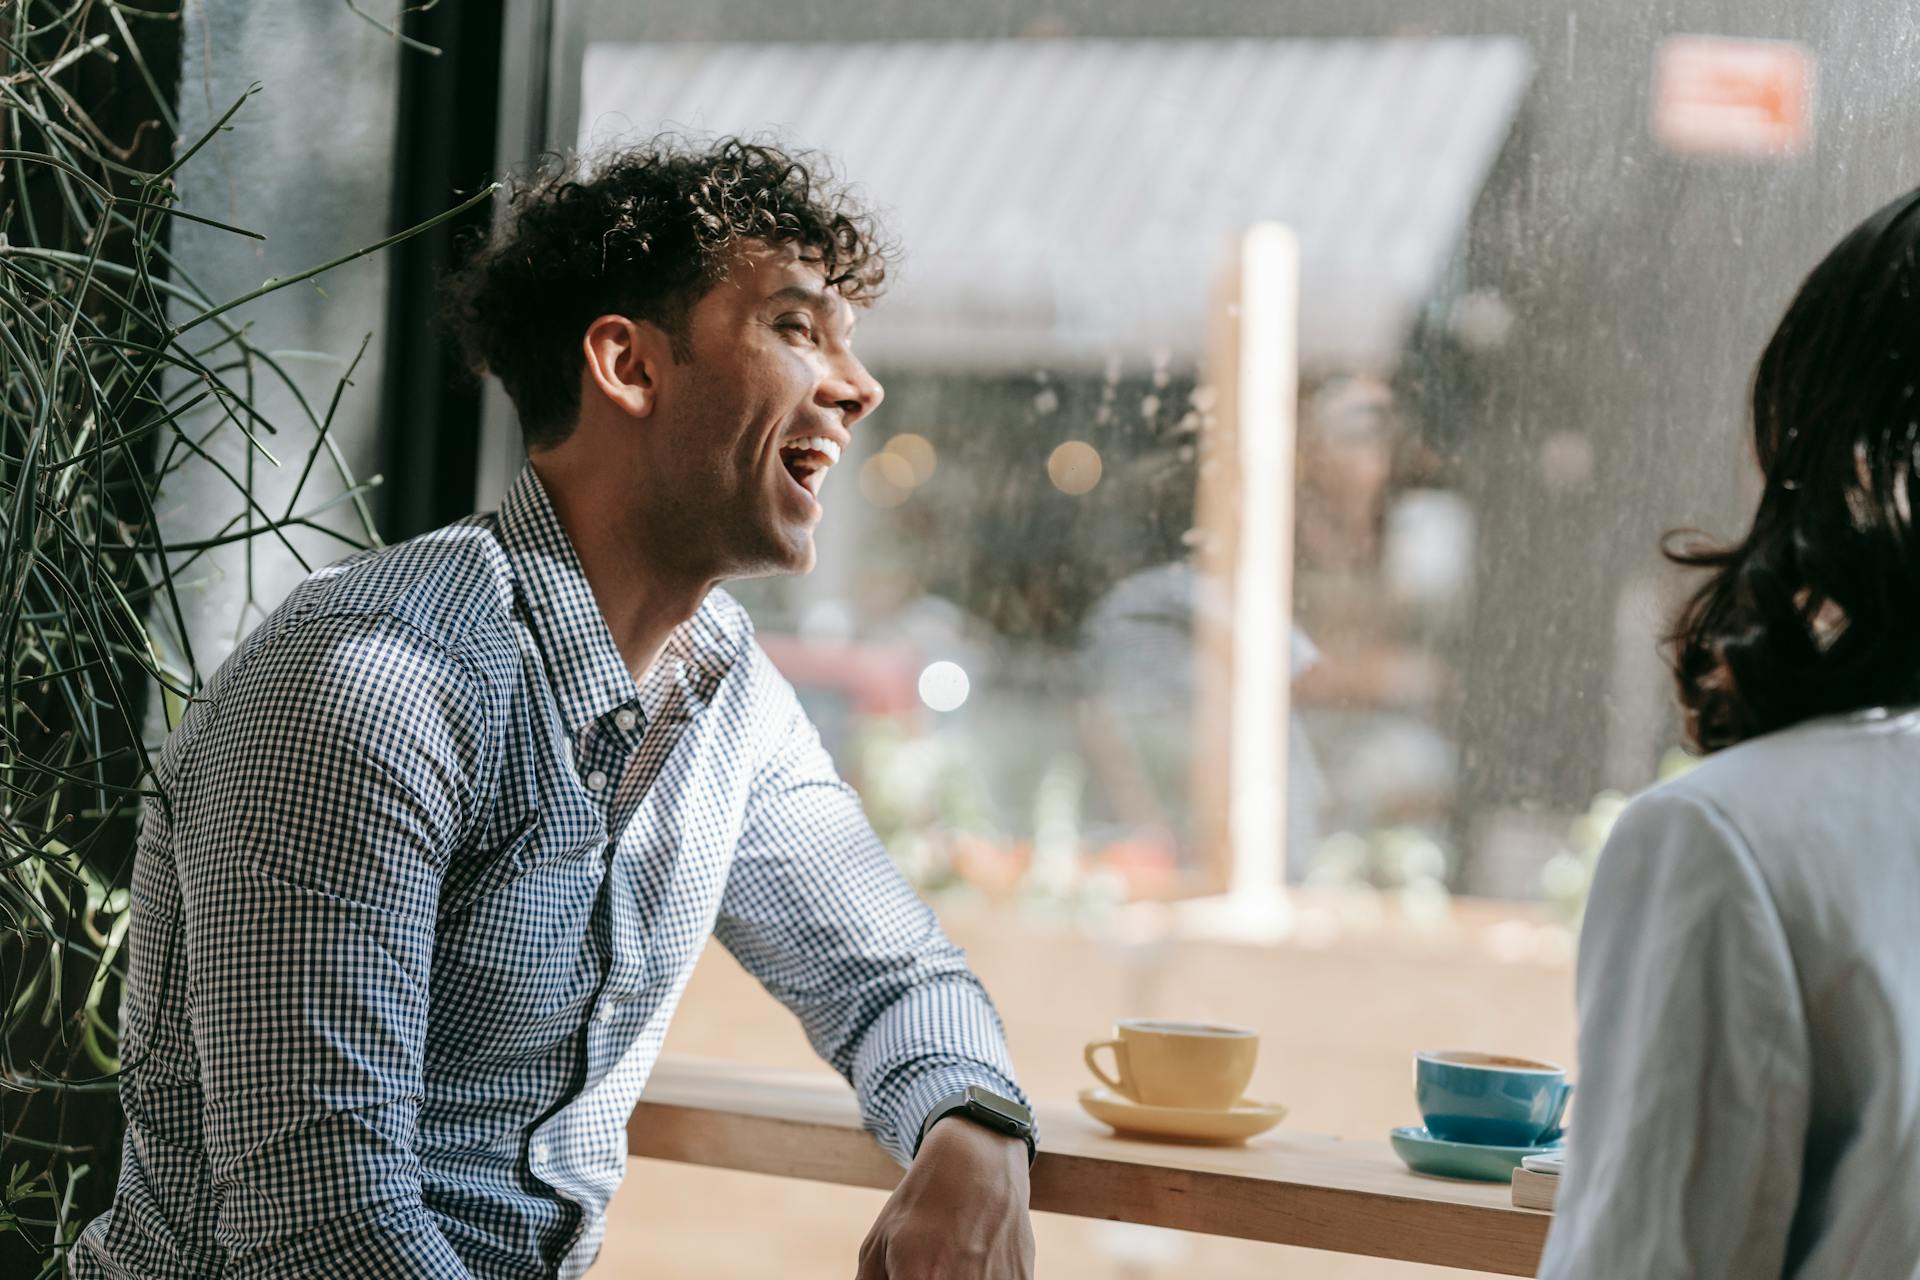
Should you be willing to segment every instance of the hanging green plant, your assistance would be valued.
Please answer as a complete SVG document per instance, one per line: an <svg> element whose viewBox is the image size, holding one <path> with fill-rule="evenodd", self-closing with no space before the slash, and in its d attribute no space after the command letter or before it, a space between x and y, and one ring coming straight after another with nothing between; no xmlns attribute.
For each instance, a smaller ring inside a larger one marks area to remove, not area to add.
<svg viewBox="0 0 1920 1280"><path fill-rule="evenodd" d="M199 137L181 138L172 108L180 12L177 4L21 0L0 6L0 637L0 1133L0 1274L58 1275L62 1249L109 1197L120 1137L118 1007L130 906L129 877L141 805L161 799L150 789L149 754L211 673L196 661L182 609L183 590L213 550L271 538L305 564L288 533L316 529L350 549L378 543L365 495L379 478L356 479L329 433L357 354L324 405L307 398L275 354L254 344L238 308L419 233L490 199L493 188L408 231L230 298L210 297L168 252L170 225L185 219L246 240L265 237L179 207L173 176L244 110L256 84ZM211 536L171 543L159 513L166 480L187 464L224 478L231 515ZM295 473L292 497L267 507L253 480L264 467ZM272 421L259 407L259 391L275 383L290 391L296 420ZM244 466L222 463L226 440L244 441Z"/></svg>

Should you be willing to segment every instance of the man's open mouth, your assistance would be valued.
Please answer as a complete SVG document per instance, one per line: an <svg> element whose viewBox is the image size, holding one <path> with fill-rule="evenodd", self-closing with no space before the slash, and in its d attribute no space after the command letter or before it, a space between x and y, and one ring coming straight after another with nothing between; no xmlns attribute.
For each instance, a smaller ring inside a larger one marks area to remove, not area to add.
<svg viewBox="0 0 1920 1280"><path fill-rule="evenodd" d="M788 441L780 449L781 462L791 477L810 494L817 498L827 470L840 459L840 445L826 436L811 436Z"/></svg>

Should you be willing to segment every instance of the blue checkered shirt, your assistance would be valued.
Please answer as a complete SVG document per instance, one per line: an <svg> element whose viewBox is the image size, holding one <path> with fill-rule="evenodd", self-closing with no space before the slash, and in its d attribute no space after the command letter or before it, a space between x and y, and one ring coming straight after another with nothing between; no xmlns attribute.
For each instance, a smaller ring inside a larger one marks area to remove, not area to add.
<svg viewBox="0 0 1920 1280"><path fill-rule="evenodd" d="M526 467L499 511L327 568L307 580L224 664L159 754L135 864L124 1022L124 1157L112 1210L90 1224L69 1260L76 1277L574 1277L593 1261L626 1159L625 1132L681 993L710 932L801 1020L817 1052L855 1086L870 1130L904 1163L934 1102L972 1082L1019 1098L997 1014L963 957L893 868L790 688L754 642L745 612L716 590L637 685L625 667L542 484Z"/></svg>

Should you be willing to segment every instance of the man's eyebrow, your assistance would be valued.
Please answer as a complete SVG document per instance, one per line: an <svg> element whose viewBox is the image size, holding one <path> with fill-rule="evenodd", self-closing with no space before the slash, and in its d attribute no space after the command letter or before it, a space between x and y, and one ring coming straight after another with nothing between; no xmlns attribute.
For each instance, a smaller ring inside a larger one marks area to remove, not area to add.
<svg viewBox="0 0 1920 1280"><path fill-rule="evenodd" d="M827 301L825 291L796 284L790 284L768 295L767 302L798 302L819 309L824 309Z"/></svg>

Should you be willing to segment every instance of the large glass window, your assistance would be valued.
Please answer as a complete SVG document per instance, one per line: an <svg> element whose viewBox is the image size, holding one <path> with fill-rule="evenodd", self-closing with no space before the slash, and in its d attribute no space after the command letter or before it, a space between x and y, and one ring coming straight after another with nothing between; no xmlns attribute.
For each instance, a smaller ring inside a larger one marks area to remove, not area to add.
<svg viewBox="0 0 1920 1280"><path fill-rule="evenodd" d="M1750 492L1740 440L1746 372L1792 287L1821 247L1911 178L1907 142L1920 115L1895 0L1828 9L1763 0L1647 9L1595 0L1429 4L1069 3L1040 16L999 4L730 0L673 10L608 1L556 5L555 140L600 149L660 132L768 134L823 153L881 212L903 247L892 295L861 322L860 348L889 395L829 480L817 571L736 588L902 868L931 896L1003 1003L1016 1055L1035 1092L1065 1098L1080 1084L1077 1047L1118 1014L1193 1014L1257 1023L1268 1039L1259 1080L1306 1127L1376 1138L1408 1117L1406 1054L1430 1040L1570 1058L1572 929L1590 860L1624 794L1685 763L1656 642L1679 585L1657 553L1668 527L1732 532ZM1059 1275L1257 1274L1272 1251L1051 1225ZM691 988L673 1047L801 1063L798 1036L716 959ZM1315 1257L1301 1274L1410 1274L1389 1264ZM816 1207L861 1194L785 1187L777 1195ZM651 1233L674 1228L627 1193Z"/></svg>

